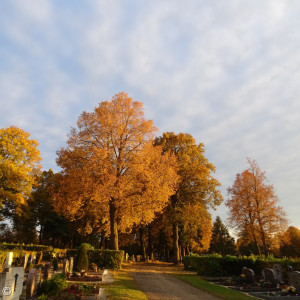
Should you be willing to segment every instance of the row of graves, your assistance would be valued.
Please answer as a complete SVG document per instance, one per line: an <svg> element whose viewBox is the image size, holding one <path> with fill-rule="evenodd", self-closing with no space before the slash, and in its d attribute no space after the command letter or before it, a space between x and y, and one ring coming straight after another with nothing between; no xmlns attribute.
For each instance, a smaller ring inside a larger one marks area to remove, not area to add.
<svg viewBox="0 0 300 300"><path fill-rule="evenodd" d="M73 272L74 264L74 258L66 259L67 258L61 259L60 265L62 267L55 272L51 262L46 262L38 267L33 267L27 272L28 265L35 266L36 256L34 255L29 256L25 254L18 267L13 265L13 252L8 252L6 257L4 269L2 273L0 273L0 300L18 300L37 299L37 294L38 288L44 280L49 280L57 274L65 274L69 287L66 289L74 295L78 291L77 299L83 300L87 299L92 300L102 299L104 293L104 289L100 287L103 283L110 283L113 281L113 277L108 273L108 270L98 269L97 265L93 264L93 270L82 270L82 272ZM81 291L78 290L78 284L89 285L88 294L84 295L80 295Z"/></svg>
<svg viewBox="0 0 300 300"><path fill-rule="evenodd" d="M280 264L274 264L272 268L264 268L261 274L256 274L252 269L245 267L242 268L242 272L239 278L220 278L217 280L211 280L220 284L239 291L244 292L261 299L277 300L287 296L294 300L300 300L300 271L294 271L292 267L288 265L284 270Z"/></svg>

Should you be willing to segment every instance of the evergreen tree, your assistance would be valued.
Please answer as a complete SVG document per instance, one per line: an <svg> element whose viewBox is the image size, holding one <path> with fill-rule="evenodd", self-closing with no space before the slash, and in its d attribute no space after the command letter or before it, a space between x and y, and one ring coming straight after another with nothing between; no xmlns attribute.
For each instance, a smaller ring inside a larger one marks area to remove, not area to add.
<svg viewBox="0 0 300 300"><path fill-rule="evenodd" d="M213 225L212 234L212 238L211 240L209 252L212 253L218 253L222 255L222 256L229 255L234 255L235 253L235 242L233 237L231 237L227 228L223 223L220 217L218 215Z"/></svg>

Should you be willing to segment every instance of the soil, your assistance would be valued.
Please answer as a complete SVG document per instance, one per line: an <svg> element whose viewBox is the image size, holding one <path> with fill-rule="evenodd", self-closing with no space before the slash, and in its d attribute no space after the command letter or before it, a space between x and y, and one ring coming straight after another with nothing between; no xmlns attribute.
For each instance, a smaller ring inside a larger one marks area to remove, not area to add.
<svg viewBox="0 0 300 300"><path fill-rule="evenodd" d="M183 265L175 265L171 263L164 263L160 262L154 263L147 263L137 262L135 263L129 263L122 265L123 269L127 270L138 284L142 290L147 296L149 300L160 299L167 299L202 300L220 300L220 298L211 295L187 284L170 275L173 273L182 274L197 274L193 272L183 270Z"/></svg>

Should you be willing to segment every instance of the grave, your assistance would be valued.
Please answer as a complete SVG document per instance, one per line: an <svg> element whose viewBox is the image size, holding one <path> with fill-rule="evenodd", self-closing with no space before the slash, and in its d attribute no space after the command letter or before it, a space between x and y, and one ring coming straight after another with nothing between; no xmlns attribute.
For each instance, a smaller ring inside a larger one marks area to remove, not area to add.
<svg viewBox="0 0 300 300"><path fill-rule="evenodd" d="M69 264L69 273L73 274L71 273L73 273L74 259L73 257L70 257Z"/></svg>
<svg viewBox="0 0 300 300"><path fill-rule="evenodd" d="M299 293L300 289L300 272L298 271L292 271L287 273L288 276L289 284L295 287Z"/></svg>
<svg viewBox="0 0 300 300"><path fill-rule="evenodd" d="M249 269L245 267L243 267L242 270L242 274L244 274L246 276L247 282L251 284L255 283L256 280L255 277L254 271L251 269Z"/></svg>
<svg viewBox="0 0 300 300"><path fill-rule="evenodd" d="M271 287L276 287L277 285L277 278L276 274L274 270L269 268L264 268L262 272L262 275L265 281L270 284Z"/></svg>
<svg viewBox="0 0 300 300"><path fill-rule="evenodd" d="M37 290L42 278L42 273L40 269L36 269L34 268L30 270L28 277L26 281L26 299L30 299L36 294Z"/></svg>
<svg viewBox="0 0 300 300"><path fill-rule="evenodd" d="M4 300L19 300L19 298L22 293L23 284L24 276L24 271L23 267L8 267L10 268L6 268L4 272L0 274L0 298Z"/></svg>
<svg viewBox="0 0 300 300"><path fill-rule="evenodd" d="M284 279L283 281L283 275L282 268L280 264L274 264L273 267L273 269L276 275L277 282L279 283L283 283Z"/></svg>
<svg viewBox="0 0 300 300"><path fill-rule="evenodd" d="M52 267L51 263L46 263L43 271L44 279L51 279L53 275L54 271L53 270L53 265Z"/></svg>
<svg viewBox="0 0 300 300"><path fill-rule="evenodd" d="M64 259L63 264L63 272L62 270L63 274L68 274L69 272L69 260L68 259Z"/></svg>

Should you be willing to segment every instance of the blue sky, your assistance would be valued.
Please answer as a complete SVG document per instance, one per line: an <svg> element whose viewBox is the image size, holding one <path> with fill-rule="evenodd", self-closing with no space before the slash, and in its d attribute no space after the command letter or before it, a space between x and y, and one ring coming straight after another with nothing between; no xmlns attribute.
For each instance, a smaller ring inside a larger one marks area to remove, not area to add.
<svg viewBox="0 0 300 300"><path fill-rule="evenodd" d="M226 189L233 184L236 174L247 168L247 157L255 159L275 188L281 204L287 213L291 225L300 227L300 184L300 103L298 99L300 92L300 2L296 0L285 1L273 0L258 1L188 0L183 1L167 0L162 1L124 0L88 1L2 0L0 4L0 127L17 126L29 132L33 138L39 140L44 169L58 170L55 162L57 150L64 145L71 126L75 126L78 117L82 111L91 111L100 101L107 100L120 91L126 91L133 99L144 102L146 118L153 120L161 133L167 131L192 133L197 142L205 143L206 155L217 167L216 176L222 184L223 197L227 199ZM227 209L223 204L213 215L220 215L224 221L227 216Z"/></svg>

